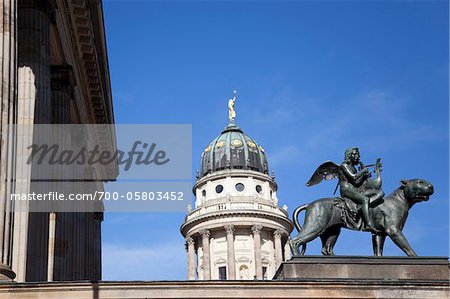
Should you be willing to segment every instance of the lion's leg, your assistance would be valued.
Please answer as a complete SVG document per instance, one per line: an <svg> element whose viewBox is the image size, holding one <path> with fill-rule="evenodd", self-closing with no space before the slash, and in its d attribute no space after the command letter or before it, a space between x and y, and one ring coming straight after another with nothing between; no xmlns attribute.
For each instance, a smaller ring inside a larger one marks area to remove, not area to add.
<svg viewBox="0 0 450 299"><path fill-rule="evenodd" d="M406 238L403 234L401 230L396 228L391 228L386 231L389 236L395 244L409 256L417 256L417 255L411 247Z"/></svg>
<svg viewBox="0 0 450 299"><path fill-rule="evenodd" d="M322 241L322 249L321 253L324 255L334 255L333 249L339 236L341 228L339 226L335 226L330 228L320 236Z"/></svg>
<svg viewBox="0 0 450 299"><path fill-rule="evenodd" d="M384 243L386 238L386 235L384 234L372 234L372 242L374 254L376 256L382 256L383 254Z"/></svg>
<svg viewBox="0 0 450 299"><path fill-rule="evenodd" d="M313 240L325 232L330 222L333 215L333 211L334 205L332 199L317 201L308 206L305 217L303 228L298 235L294 237L291 241L291 245L294 254L299 252L299 247Z"/></svg>
<svg viewBox="0 0 450 299"><path fill-rule="evenodd" d="M296 236L291 240L291 246L293 249L294 256L299 254L299 248L300 246L309 242L313 240L319 236L321 232L319 228L315 228L311 229L304 229Z"/></svg>

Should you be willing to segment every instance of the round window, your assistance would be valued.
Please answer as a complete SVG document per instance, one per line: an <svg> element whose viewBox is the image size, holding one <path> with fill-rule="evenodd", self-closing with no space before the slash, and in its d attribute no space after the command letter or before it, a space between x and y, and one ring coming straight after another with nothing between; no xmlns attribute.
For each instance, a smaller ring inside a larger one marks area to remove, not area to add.
<svg viewBox="0 0 450 299"><path fill-rule="evenodd" d="M223 190L224 189L222 185L217 185L215 189L217 193L221 193Z"/></svg>
<svg viewBox="0 0 450 299"><path fill-rule="evenodd" d="M237 183L235 186L235 187L237 191L242 192L244 189L245 188L243 184L241 183Z"/></svg>
<svg viewBox="0 0 450 299"><path fill-rule="evenodd" d="M262 187L260 185L256 185L256 187L255 188L258 193L261 193L262 191Z"/></svg>

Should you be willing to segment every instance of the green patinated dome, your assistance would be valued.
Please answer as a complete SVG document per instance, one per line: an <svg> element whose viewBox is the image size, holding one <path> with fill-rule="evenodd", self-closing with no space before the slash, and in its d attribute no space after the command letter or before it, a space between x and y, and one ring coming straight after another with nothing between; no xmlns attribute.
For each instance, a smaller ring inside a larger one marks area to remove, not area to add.
<svg viewBox="0 0 450 299"><path fill-rule="evenodd" d="M202 177L213 172L228 169L237 169L257 171L263 173L268 174L268 162L263 148L255 142L256 141L243 132L240 127L236 126L232 121L223 132L207 146L202 154L201 167L201 175Z"/></svg>

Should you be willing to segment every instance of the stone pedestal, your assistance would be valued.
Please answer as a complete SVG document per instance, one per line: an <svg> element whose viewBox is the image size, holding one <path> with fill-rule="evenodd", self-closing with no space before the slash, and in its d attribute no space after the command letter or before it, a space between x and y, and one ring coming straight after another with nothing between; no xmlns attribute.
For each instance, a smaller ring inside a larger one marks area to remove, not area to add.
<svg viewBox="0 0 450 299"><path fill-rule="evenodd" d="M274 280L323 280L346 281L350 280L355 281L412 281L419 282L423 281L436 282L449 282L449 263L447 257L373 257L327 256L301 256L299 257L294 257L289 261L283 262L274 276Z"/></svg>

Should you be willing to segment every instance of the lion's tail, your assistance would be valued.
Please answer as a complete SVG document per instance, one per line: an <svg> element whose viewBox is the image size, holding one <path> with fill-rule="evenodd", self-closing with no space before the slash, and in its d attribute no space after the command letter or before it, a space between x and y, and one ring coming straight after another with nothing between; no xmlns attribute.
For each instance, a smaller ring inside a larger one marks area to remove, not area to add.
<svg viewBox="0 0 450 299"><path fill-rule="evenodd" d="M304 205L303 205L296 208L293 213L293 218L294 224L299 233L301 232L302 228L298 220L298 216L300 212L307 209L308 205L308 204ZM306 251L306 243L304 244L302 244L302 249L300 253L300 255L304 255Z"/></svg>

